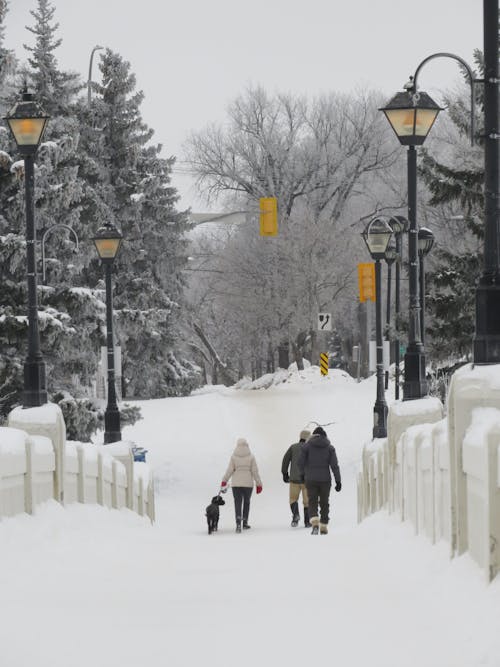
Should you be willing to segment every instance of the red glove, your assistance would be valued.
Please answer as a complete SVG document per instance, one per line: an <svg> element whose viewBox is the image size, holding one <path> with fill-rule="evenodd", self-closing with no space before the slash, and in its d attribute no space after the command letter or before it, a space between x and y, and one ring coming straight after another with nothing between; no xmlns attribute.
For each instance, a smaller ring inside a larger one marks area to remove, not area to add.
<svg viewBox="0 0 500 667"><path fill-rule="evenodd" d="M222 481L221 484L221 486L222 488L227 486L227 482L226 481Z"/></svg>
<svg viewBox="0 0 500 667"><path fill-rule="evenodd" d="M256 493L259 494L262 492L262 486L258 485L256 488Z"/></svg>

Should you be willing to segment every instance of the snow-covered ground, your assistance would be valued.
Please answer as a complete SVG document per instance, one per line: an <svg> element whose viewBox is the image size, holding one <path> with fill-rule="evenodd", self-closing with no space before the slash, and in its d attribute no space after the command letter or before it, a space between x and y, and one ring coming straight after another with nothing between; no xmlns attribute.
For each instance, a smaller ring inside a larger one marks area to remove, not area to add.
<svg viewBox="0 0 500 667"><path fill-rule="evenodd" d="M375 378L358 384L340 371L321 379L314 367L281 384L256 391L218 388L191 397L141 402L144 419L123 432L146 449L157 480L157 522L154 526L130 512L76 505L63 509L53 502L40 508L35 517L22 516L0 522L0 667L132 667L154 665L177 667L215 667L227 663L245 667L280 665L301 667L316 660L345 667L500 667L500 579L486 586L481 570L466 556L450 561L446 544L432 546L393 517L381 512L357 526L355 476L363 443L371 437ZM332 493L332 518L329 535L314 537L303 527L291 529L287 486L282 482L280 468L282 455L309 421L324 424L336 448L344 481L341 494ZM208 537L203 510L217 490L237 437L247 438L259 464L264 487L262 495L252 497L251 530L235 535L231 493L227 493L217 534Z"/></svg>

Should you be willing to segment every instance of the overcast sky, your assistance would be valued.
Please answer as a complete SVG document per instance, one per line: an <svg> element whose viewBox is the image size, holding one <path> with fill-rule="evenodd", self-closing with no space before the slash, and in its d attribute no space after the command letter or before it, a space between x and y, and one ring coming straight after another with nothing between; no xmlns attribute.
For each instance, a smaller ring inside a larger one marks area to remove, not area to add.
<svg viewBox="0 0 500 667"><path fill-rule="evenodd" d="M482 48L482 2L478 0L423 0L403 4L395 0L265 0L125 0L53 0L63 42L57 53L60 67L77 71L87 80L90 54L94 45L108 46L128 60L146 97L142 108L144 120L155 130L155 140L163 144L165 155L181 156L181 145L190 130L203 128L208 122L223 119L227 104L249 84L262 84L268 91L288 91L312 95L333 90L347 92L361 86L378 89L390 96L399 90L422 59L435 52L453 52L471 63L473 48ZM9 0L9 11L6 20L6 46L13 49L22 60L26 57L23 43L33 44L32 35L24 27L34 23L29 11L37 6L35 0ZM460 74L453 60L439 59L428 64L419 77L421 87L439 100L439 91L452 86ZM176 172L172 180L182 196L181 207L202 207L190 185L190 179ZM94 78L99 74L94 60Z"/></svg>

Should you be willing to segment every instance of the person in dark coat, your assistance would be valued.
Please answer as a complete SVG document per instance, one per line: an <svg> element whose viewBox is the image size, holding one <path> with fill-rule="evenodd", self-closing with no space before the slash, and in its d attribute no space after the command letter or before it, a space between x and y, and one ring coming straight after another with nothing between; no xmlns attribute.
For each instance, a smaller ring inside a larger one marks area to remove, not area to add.
<svg viewBox="0 0 500 667"><path fill-rule="evenodd" d="M335 479L335 490L340 493L341 487L341 479L336 452L329 440L326 433L322 427L314 428L313 434L302 449L299 461L299 468L303 472L309 500L310 521L313 527L312 534L327 534L329 518L329 498L331 487L331 470ZM318 500L320 508L320 517L318 517Z"/></svg>
<svg viewBox="0 0 500 667"><path fill-rule="evenodd" d="M284 482L289 484L289 501L292 514L292 527L296 527L299 523L300 519L299 506L298 502L301 492L304 509L304 523L305 527L310 527L307 490L304 481L304 475L299 468L299 461L301 449L311 434L309 430L301 430L299 438L299 442L292 444L286 452L283 458L281 470Z"/></svg>

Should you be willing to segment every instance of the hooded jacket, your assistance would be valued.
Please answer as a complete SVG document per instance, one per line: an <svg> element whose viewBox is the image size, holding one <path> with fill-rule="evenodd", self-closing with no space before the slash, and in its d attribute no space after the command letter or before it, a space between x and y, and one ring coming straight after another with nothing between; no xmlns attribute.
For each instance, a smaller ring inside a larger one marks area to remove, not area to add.
<svg viewBox="0 0 500 667"><path fill-rule="evenodd" d="M287 474L290 467L290 472L289 476L290 482L294 483L303 484L304 482L304 476L303 472L299 467L299 463L302 447L305 446L305 440L300 440L300 441L291 445L288 449L283 458L281 470L282 474Z"/></svg>
<svg viewBox="0 0 500 667"><path fill-rule="evenodd" d="M255 458L251 452L247 441L243 438L238 438L236 446L230 459L223 481L227 482L232 479L232 487L253 487L254 483L258 486L262 486L257 465Z"/></svg>
<svg viewBox="0 0 500 667"><path fill-rule="evenodd" d="M341 484L341 477L335 450L326 436L319 434L313 434L305 446L302 447L299 462L299 468L303 471L305 478L305 482L331 482L331 478L330 469L333 473L336 484Z"/></svg>

